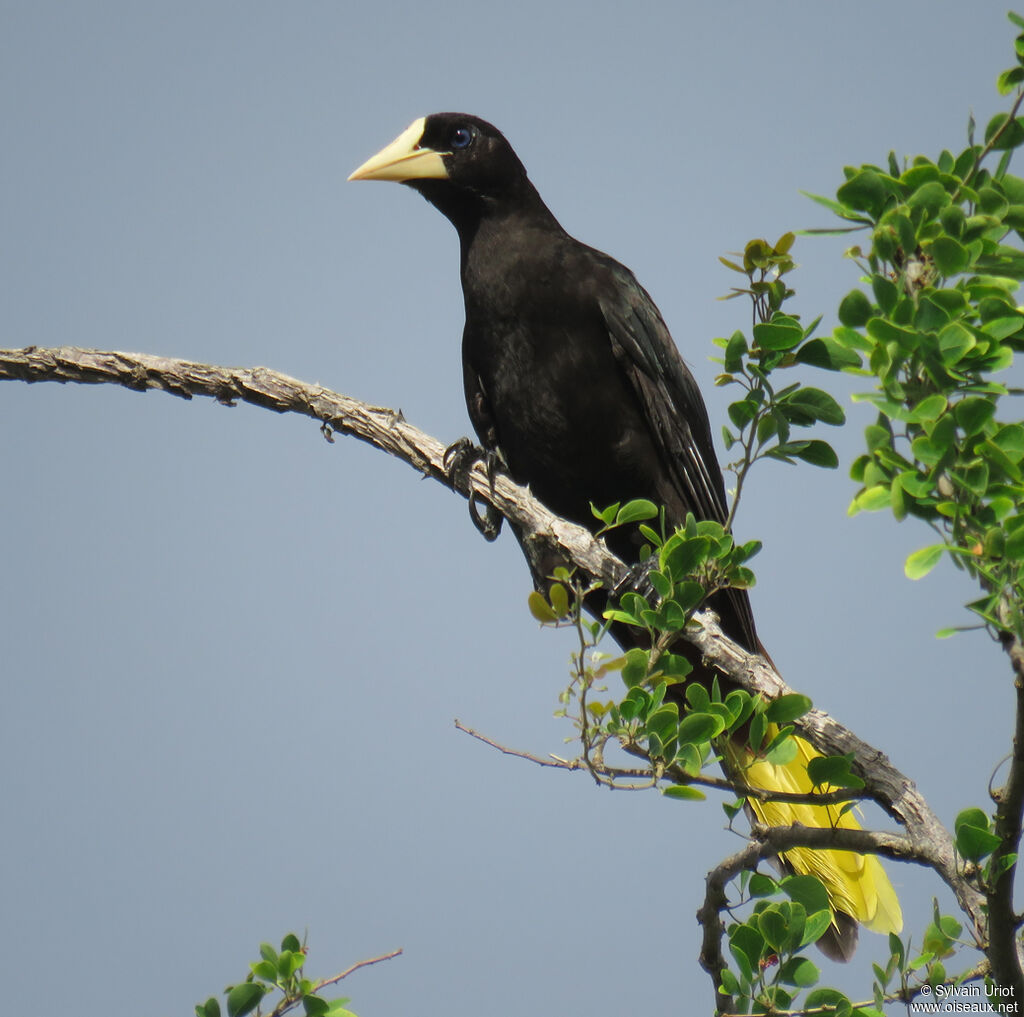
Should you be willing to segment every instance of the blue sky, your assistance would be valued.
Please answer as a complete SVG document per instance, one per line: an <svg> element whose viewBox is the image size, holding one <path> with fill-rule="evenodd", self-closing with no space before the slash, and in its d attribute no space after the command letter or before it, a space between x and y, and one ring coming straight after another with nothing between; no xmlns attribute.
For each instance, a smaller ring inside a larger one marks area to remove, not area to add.
<svg viewBox="0 0 1024 1017"><path fill-rule="evenodd" d="M402 958L353 976L345 989L359 1015L662 1012L712 1006L694 919L705 872L737 843L717 805L672 804L653 794L602 794L587 781L499 756L453 729L455 716L510 746L564 755L568 725L552 719L572 640L537 628L525 609L529 580L511 537L485 545L457 498L355 441L327 445L310 421L120 390L6 383L0 393L4 469L2 627L5 700L0 736L6 817L0 891L0 950L13 966L3 997L12 1014L59 1006L112 1015L177 1015L244 974L259 942L308 929L316 975L401 946ZM715 300L733 281L716 259L752 237L829 223L798 191L834 192L844 165L963 146L969 111L982 123L1000 107L994 76L1012 60L1012 35L1001 3L826 4L612 3L56 3L0 2L0 254L2 346L71 345L144 351L231 365L265 365L388 407L448 442L468 432L458 356L462 314L454 230L417 195L396 186L344 183L349 172L421 114L455 108L482 115L505 130L548 204L570 232L628 264L655 298L720 423L729 395L712 389L711 339L747 324L747 307ZM983 800L988 777L1009 741L1010 676L996 648L977 635L934 641L972 592L951 568L911 585L901 563L929 535L881 516L847 518L861 413L837 443L845 465L836 473L780 466L754 473L738 522L741 537L763 539L754 604L760 632L785 678L893 758L922 788L944 820ZM799 240L796 311L826 318L857 277L840 240ZM891 868L918 943L937 887L915 870ZM862 958L881 947L865 934Z"/></svg>

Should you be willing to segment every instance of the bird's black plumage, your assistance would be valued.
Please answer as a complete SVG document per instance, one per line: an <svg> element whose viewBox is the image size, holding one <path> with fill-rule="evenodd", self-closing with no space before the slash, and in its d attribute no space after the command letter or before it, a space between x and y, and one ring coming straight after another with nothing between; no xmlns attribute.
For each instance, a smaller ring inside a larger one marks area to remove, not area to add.
<svg viewBox="0 0 1024 1017"><path fill-rule="evenodd" d="M527 485L554 513L592 529L596 524L590 509L643 497L665 507L669 526L682 525L687 513L724 523L727 515L725 493L703 400L654 302L628 269L610 257L572 238L549 211L505 137L489 123L464 114L442 113L425 118L419 149L441 152L446 176L404 180L451 220L459 235L466 318L462 349L465 392L471 420L484 448L500 451L513 478ZM758 645L746 592L730 591L714 603L728 634L753 651ZM630 535L616 532L608 542L627 562L637 557Z"/></svg>
<svg viewBox="0 0 1024 1017"><path fill-rule="evenodd" d="M597 525L590 508L643 497L665 507L668 526L682 525L688 513L724 524L727 515L725 491L703 399L651 297L624 265L569 236L545 205L506 138L489 123L467 114L441 113L421 119L353 174L351 179L394 179L417 190L452 222L459 234L466 319L462 347L465 392L470 416L483 446L502 455L513 478L529 487L554 513L594 530ZM818 874L829 888L835 922L822 948L842 959L852 954L859 920L880 931L898 930L901 920L894 892L876 860L840 852L788 853L796 870ZM764 788L810 791L806 766L814 751L801 741L797 760L785 765L766 764L741 743L726 755L735 778L744 783L757 768ZM710 600L727 634L751 651L761 651L746 591L729 589ZM781 807L770 821L811 825L854 825L853 819L825 806ZM606 538L614 551L629 562L636 559L632 536L617 529ZM697 681L713 675L688 642L675 648L690 658ZM634 636L612 630L621 643L629 646ZM598 611L604 605L598 592L589 605Z"/></svg>

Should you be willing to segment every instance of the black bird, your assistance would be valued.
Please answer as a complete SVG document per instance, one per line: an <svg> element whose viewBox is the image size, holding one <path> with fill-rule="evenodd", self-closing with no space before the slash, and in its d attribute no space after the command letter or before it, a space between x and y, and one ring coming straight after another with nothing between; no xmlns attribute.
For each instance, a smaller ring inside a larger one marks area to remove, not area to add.
<svg viewBox="0 0 1024 1017"><path fill-rule="evenodd" d="M462 348L465 391L470 418L484 448L503 457L509 473L558 515L594 530L596 524L590 509L642 497L665 507L668 526L681 525L690 511L699 519L727 521L726 495L703 399L651 297L624 265L568 236L542 200L508 141L489 123L464 113L439 113L420 119L352 174L350 180L391 180L410 186L441 211L458 230L466 320ZM829 955L847 960L856 945L858 921L879 932L900 931L902 920L897 898L877 859L844 852L793 850L784 858L793 871L815 873L829 889L834 925L821 945ZM725 748L731 778L749 785L788 791L811 791L806 762L817 753L800 739L798 756L784 768L753 757L749 749ZM728 589L710 601L728 635L752 652L762 652L746 591ZM850 811L838 817L835 809L765 803L752 806L760 819L771 825L856 826ZM607 540L612 550L629 562L637 557L631 539L614 530ZM685 643L697 680L707 680L712 674Z"/></svg>

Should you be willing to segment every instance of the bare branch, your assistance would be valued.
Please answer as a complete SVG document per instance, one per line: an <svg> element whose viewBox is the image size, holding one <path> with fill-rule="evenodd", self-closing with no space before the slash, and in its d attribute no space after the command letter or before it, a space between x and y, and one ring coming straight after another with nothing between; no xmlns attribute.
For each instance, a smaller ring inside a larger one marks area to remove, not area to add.
<svg viewBox="0 0 1024 1017"><path fill-rule="evenodd" d="M360 961L336 975L321 980L315 983L312 988L312 994L319 993L322 989L336 984L358 970L375 964L393 959L403 953L403 949L399 948L386 954ZM270 1013L268 1017L281 1017L290 1010L294 1009L302 1000L302 995L286 995Z"/></svg>
<svg viewBox="0 0 1024 1017"><path fill-rule="evenodd" d="M317 982L314 987L314 992L318 992L324 988L336 984L358 970L373 965L396 958L403 953L403 948L398 948L386 954L360 961L354 964L339 974Z"/></svg>
<svg viewBox="0 0 1024 1017"><path fill-rule="evenodd" d="M461 476L450 477L443 464L445 445L404 421L400 412L367 404L265 368L233 369L162 357L71 348L49 349L0 350L0 379L117 384L136 390L157 389L186 398L202 394L229 405L242 401L276 411L300 413L319 422L329 438L334 430L364 440L467 497L472 490L480 500L490 502L512 523L528 557L541 548L574 563L583 574L613 589L629 574L626 566L586 529L557 518L523 488L500 474L491 485L484 466L478 464ZM865 793L906 828L906 837L888 841L866 832L865 848L931 865L951 888L974 925L977 938L984 940L983 897L958 868L952 839L912 783L885 756L820 711L812 711L795 723L800 734L826 755L854 753L854 770L866 783ZM701 611L684 636L739 686L771 700L791 691L763 658L749 654L723 635L713 614ZM785 849L769 840L753 841L749 851ZM843 831L820 830L810 835L805 829L799 836L828 837Z"/></svg>
<svg viewBox="0 0 1024 1017"><path fill-rule="evenodd" d="M585 764L578 760L566 760L555 757L544 758L525 751L513 749L501 744L464 724L456 718L454 722L456 729L465 733L504 754L527 760L541 766L575 771L587 769ZM632 776L647 776L646 771L637 770L628 772Z"/></svg>
<svg viewBox="0 0 1024 1017"><path fill-rule="evenodd" d="M356 437L405 462L467 498L471 491L522 527L524 549L528 555L539 546L574 561L587 574L615 587L628 573L626 566L586 529L558 518L507 476L497 475L492 489L484 465L476 464L467 474L450 476L443 462L446 445L406 422L400 411L373 406L317 385L311 385L267 368L229 368L145 354L90 350L72 347L52 348L29 347L19 350L0 350L0 380L120 385L138 391L156 389L187 399L204 395L232 407L238 400L282 413L298 413L320 422L329 440L333 431Z"/></svg>

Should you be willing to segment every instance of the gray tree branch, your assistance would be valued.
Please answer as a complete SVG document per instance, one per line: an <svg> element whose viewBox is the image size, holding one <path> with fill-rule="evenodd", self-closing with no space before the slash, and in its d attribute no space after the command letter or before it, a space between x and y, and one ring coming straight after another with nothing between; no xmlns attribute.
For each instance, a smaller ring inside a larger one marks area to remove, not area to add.
<svg viewBox="0 0 1024 1017"><path fill-rule="evenodd" d="M318 422L328 439L335 432L356 437L393 456L466 497L471 493L490 503L512 523L530 560L554 553L574 563L583 574L615 588L629 574L626 566L586 529L556 517L523 488L501 474L491 484L482 463L453 478L444 467L445 445L406 422L399 412L371 405L265 368L228 368L158 356L66 347L60 349L29 347L18 350L0 350L0 380L120 385L138 391L154 389L182 397L207 396L229 406L241 401L283 413L300 413ZM855 772L866 782L865 795L876 802L906 830L905 836L862 831L865 849L930 866L949 886L973 925L979 944L987 944L983 896L958 867L952 839L910 779L893 767L887 757L824 713L814 710L794 723L800 734L825 755L853 754ZM724 636L711 612L699 612L685 636L740 687L772 699L792 691L762 657L751 655ZM854 847L852 831L795 829L770 832L752 843L776 851L791 845L787 838L837 840L824 846ZM725 882L715 875L716 894L713 905L705 904L705 951L713 964L713 952L708 938L717 932L720 962L721 917L711 917Z"/></svg>

